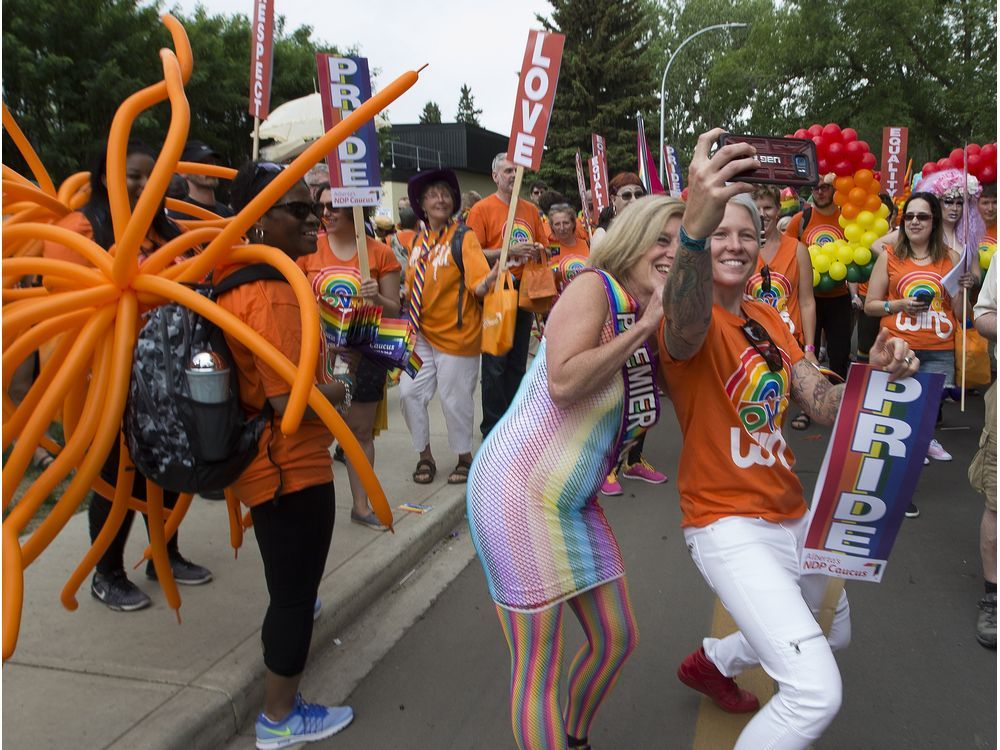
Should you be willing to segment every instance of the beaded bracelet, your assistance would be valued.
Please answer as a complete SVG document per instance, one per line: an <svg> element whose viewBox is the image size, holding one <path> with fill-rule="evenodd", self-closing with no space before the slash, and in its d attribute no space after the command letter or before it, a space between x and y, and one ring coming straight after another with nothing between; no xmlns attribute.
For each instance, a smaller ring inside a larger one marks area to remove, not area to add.
<svg viewBox="0 0 1000 750"><path fill-rule="evenodd" d="M682 225L679 230L679 242L682 247L694 252L703 252L706 248L706 238L696 239L689 236Z"/></svg>

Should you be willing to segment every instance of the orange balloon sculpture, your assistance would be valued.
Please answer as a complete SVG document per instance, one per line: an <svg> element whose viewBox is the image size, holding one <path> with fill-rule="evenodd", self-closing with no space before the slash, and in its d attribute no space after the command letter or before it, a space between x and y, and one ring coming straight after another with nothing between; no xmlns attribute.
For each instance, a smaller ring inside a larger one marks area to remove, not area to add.
<svg viewBox="0 0 1000 750"><path fill-rule="evenodd" d="M167 199L167 205L198 217L183 223L187 231L155 251L140 265L138 252L175 172L234 176L230 168L178 162L188 134L191 112L183 88L193 69L193 56L183 26L169 14L161 18L171 34L175 51L159 50L164 79L128 97L114 116L108 140L107 183L115 242L110 252L88 239L53 223L84 204L90 196L87 173L72 175L57 188L4 104L2 124L28 164L37 185L4 164L1 175L4 204L2 280L3 450L11 448L2 476L3 508L8 514L2 525L3 659L10 658L16 646L23 602L23 573L63 528L92 487L113 500L110 518L62 590L61 601L70 610L77 608L75 593L109 545L129 507L149 514L151 543L144 556L152 560L169 605L179 614L180 600L165 549L191 503L191 495L181 495L173 510L164 509L162 489L148 482L146 503L131 497L131 482L125 479L131 462L120 432L141 314L168 301L183 304L213 322L250 349L291 385L289 402L280 424L285 434L296 432L308 405L343 446L347 458L358 471L379 521L391 528L393 517L384 493L357 440L335 409L312 384L321 336L312 289L294 262L275 247L243 244L246 231L316 163L417 81L419 70L403 74L316 141L237 215L227 220L188 204ZM302 342L299 363L293 363L240 319L183 285L201 279L221 263L265 262L277 268L288 280L301 308ZM134 210L130 208L125 183L125 156L133 122L144 110L168 100L171 120L159 157ZM43 345L55 346L25 397L16 405L8 394L13 371ZM13 496L40 444L56 457L12 507ZM38 257L44 240L57 242L79 253L92 267ZM73 478L39 526L22 542L21 535L50 493L73 471ZM113 488L98 477L101 467L116 445L120 455L117 482ZM242 542L242 519L237 502L227 490L232 546ZM55 418L63 421L65 444L59 447L45 432ZM20 279L42 274L45 287L18 288ZM175 262L182 254L205 245L194 257Z"/></svg>

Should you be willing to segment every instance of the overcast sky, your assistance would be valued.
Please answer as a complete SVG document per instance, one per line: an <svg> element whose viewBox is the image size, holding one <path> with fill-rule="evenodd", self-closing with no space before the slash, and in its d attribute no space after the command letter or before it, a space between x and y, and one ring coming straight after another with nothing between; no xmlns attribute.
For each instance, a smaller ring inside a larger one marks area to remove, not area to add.
<svg viewBox="0 0 1000 750"><path fill-rule="evenodd" d="M318 0L276 0L276 14L286 18L286 30L309 24L314 28L313 38L344 48L356 45L361 55L367 57L371 68L381 69L376 85L382 87L403 72L430 63L418 82L388 109L389 121L398 124L416 122L427 101L433 100L440 106L443 122L454 122L461 85L470 85L477 107L483 110L480 121L484 127L508 136L511 127L517 80L530 28L541 28L534 14L550 15L551 7L546 0L504 0L484 3L477 0ZM253 0L206 0L201 3L212 13L250 15ZM183 0L178 5L189 14L197 3L193 0Z"/></svg>

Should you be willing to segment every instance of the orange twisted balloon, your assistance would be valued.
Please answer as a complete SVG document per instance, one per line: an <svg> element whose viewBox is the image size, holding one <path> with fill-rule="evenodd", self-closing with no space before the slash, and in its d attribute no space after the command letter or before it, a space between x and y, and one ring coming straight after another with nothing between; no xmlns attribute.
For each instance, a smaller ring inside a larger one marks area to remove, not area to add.
<svg viewBox="0 0 1000 750"><path fill-rule="evenodd" d="M67 582L60 598L68 609L76 608L76 592L115 534L129 507L150 515L150 542L143 559L151 559L170 606L179 611L180 601L167 558L166 545L190 507L191 495L182 495L172 512L164 509L161 489L149 483L146 503L131 497L131 482L124 478L131 462L120 435L135 343L143 311L172 301L186 305L241 341L291 385L289 403L281 422L283 433L296 432L309 405L340 443L362 479L377 517L391 528L393 518L384 493L358 442L333 407L312 384L321 333L312 289L294 262L274 247L243 244L243 234L316 163L417 81L417 72L406 72L313 144L236 216L225 220L180 200L166 205L198 218L183 223L188 230L140 262L140 249L174 173L207 174L230 178L236 173L229 168L178 161L188 134L190 112L183 88L193 69L193 58L184 27L170 15L163 16L175 49L159 51L164 79L135 93L122 104L113 120L108 141L107 184L115 241L111 250L54 223L89 199L89 174L77 173L56 187L5 105L2 123L29 166L35 183L4 164L1 179L5 210L2 253L3 331L3 447L11 449L2 477L3 506L8 513L2 524L3 658L8 659L16 645L23 603L23 572L47 547L76 511L91 487L112 498L111 517ZM299 363L294 363L240 320L183 284L200 281L219 264L266 261L288 279L301 309L302 341ZM125 180L125 158L132 125L142 111L168 100L171 120L159 157L134 210L130 207ZM7 394L13 371L43 346L55 347L26 396L16 405ZM37 445L56 453L55 460L35 479L17 504L12 501ZM44 519L22 544L20 537L51 492L74 471L73 477ZM89 266L39 257L43 241L56 242L76 252ZM243 537L243 521L238 503L227 490L231 543L238 549ZM101 467L113 449L119 450L119 474L114 489L98 477ZM46 434L47 426L61 413L66 445L58 446ZM42 275L44 287L19 288L21 278ZM206 248L190 259L184 256L204 244Z"/></svg>

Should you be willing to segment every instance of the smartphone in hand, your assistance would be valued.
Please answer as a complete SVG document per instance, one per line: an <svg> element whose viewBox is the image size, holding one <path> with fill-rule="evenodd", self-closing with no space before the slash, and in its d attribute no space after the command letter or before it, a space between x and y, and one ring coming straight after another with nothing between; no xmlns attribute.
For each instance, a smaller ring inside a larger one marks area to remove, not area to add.
<svg viewBox="0 0 1000 750"><path fill-rule="evenodd" d="M804 139L725 133L720 137L719 147L732 143L749 143L755 147L757 160L762 164L760 168L738 174L733 179L740 182L784 185L797 187L818 185L819 178L815 143L810 139Z"/></svg>

